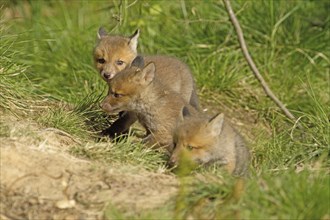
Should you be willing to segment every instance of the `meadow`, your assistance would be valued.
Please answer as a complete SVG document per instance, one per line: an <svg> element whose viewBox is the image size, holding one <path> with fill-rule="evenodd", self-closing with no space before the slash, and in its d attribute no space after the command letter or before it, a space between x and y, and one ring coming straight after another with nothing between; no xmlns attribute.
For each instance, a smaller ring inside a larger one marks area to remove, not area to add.
<svg viewBox="0 0 330 220"><path fill-rule="evenodd" d="M249 50L261 73L277 96L296 117L297 121L290 121L265 94L258 82L254 77L241 52L237 38L222 1L203 1L191 0L169 1L131 1L127 0L99 1L0 1L0 71L1 149L5 147L12 134L8 118L14 117L20 120L36 123L38 127L56 129L76 141L66 150L71 156L107 167L128 167L118 171L124 173L132 167L138 167L143 177L145 170L153 174L161 173L171 176L178 182L176 194L163 204L157 207L134 210L112 204L110 197L102 210L102 216L106 219L250 219L330 219L330 132L329 120L330 112L330 43L330 4L327 0L311 1L286 0L232 1L232 6L241 24ZM105 27L110 34L130 36L138 27L141 31L138 49L142 54L164 54L177 57L189 65L195 78L202 107L210 115L223 111L246 139L252 152L251 174L239 196L234 196L236 179L224 173L217 167L212 167L182 170L175 174L166 168L166 157L159 152L147 149L142 145L131 141L134 137L123 138L116 143L98 136L114 119L101 111L99 104L106 95L107 86L94 68L93 53L97 31L100 26ZM7 206L1 204L1 213L5 216ZM29 130L23 130L19 135L28 136ZM23 213L20 218L29 218Z"/></svg>

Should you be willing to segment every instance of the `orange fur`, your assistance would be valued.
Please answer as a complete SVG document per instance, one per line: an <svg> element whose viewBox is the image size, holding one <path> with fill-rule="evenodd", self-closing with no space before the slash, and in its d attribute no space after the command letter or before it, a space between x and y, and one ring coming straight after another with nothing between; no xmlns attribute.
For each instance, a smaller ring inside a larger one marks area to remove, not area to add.
<svg viewBox="0 0 330 220"><path fill-rule="evenodd" d="M131 37L113 36L106 34L105 30L101 28L98 33L98 42L94 49L94 57L95 65L101 76L106 81L111 81L118 73L126 68L129 68L131 64L138 54L137 49L139 31L136 31ZM153 62L157 69L157 77L167 89L176 92L187 102L191 104L194 108L199 109L199 103L194 81L190 70L188 66L176 58L165 56L146 56L144 58L146 63ZM116 135L126 132L131 125L136 120L136 116L132 112L127 112L124 117L120 118L109 128L103 133L113 138Z"/></svg>
<svg viewBox="0 0 330 220"><path fill-rule="evenodd" d="M186 107L191 114L197 114L197 110L192 107L177 93L165 87L159 79L157 79L157 72L158 70L153 63L148 64L142 69L133 66L124 70L115 76L109 83L109 93L100 106L109 113L114 113L120 111L130 111L135 113L139 121L146 129L149 135L143 140L150 145L156 144L160 146L166 146L169 151L171 151L173 138L172 137L174 130L180 120L182 108Z"/></svg>
<svg viewBox="0 0 330 220"><path fill-rule="evenodd" d="M137 54L129 47L129 39L124 37L116 36L106 36L101 39L97 45L94 50L94 59L96 67L99 72L104 80L109 80L103 75L107 73L110 75L110 79L114 77L117 73L129 66ZM97 59L103 59L106 61L103 63L99 63ZM116 62L119 61L123 61L123 64L119 65Z"/></svg>
<svg viewBox="0 0 330 220"><path fill-rule="evenodd" d="M181 156L183 153L193 161L199 164L205 164L216 163L224 166L227 171L236 175L244 175L247 173L250 155L248 149L245 144L243 139L240 135L224 118L223 114L220 114L211 119L205 117L193 116L186 117L183 122L176 129L174 135L174 142L175 148L172 154L169 162L172 166L179 164Z"/></svg>

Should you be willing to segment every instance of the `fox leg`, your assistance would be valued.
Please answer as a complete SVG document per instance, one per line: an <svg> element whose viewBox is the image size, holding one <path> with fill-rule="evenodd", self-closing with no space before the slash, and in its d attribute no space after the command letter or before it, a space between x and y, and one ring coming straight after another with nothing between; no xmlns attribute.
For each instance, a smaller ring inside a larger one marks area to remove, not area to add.
<svg viewBox="0 0 330 220"><path fill-rule="evenodd" d="M108 128L102 131L102 135L107 136L108 136L112 139L119 135L124 134L128 132L130 126L136 121L137 121L137 117L135 113L133 112L122 112L119 114L119 118Z"/></svg>
<svg viewBox="0 0 330 220"><path fill-rule="evenodd" d="M141 142L144 144L145 144L150 147L154 148L158 148L159 147L158 143L154 137L150 132L149 134L145 135L147 136L143 138Z"/></svg>

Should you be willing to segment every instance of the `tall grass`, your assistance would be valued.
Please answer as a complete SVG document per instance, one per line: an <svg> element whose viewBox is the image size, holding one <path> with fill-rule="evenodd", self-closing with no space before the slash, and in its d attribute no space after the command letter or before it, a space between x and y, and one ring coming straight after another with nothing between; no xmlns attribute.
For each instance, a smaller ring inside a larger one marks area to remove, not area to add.
<svg viewBox="0 0 330 220"><path fill-rule="evenodd" d="M109 120L99 109L98 104L105 94L106 84L101 80L93 66L92 53L98 27L104 25L111 34L131 35L137 28L141 29L139 51L144 54L165 54L177 57L188 63L192 70L201 95L207 99L213 99L204 94L217 94L220 102L224 100L243 119L243 123L257 123L259 128L250 146L253 154L252 175L239 202L225 202L232 191L231 185L236 181L230 177L224 179L218 171L201 169L197 174L215 177L204 182L187 175L193 180L177 200L173 199L168 205L158 209L137 213L138 218L180 217L189 218L276 218L317 219L329 217L329 115L329 96L330 18L328 1L231 1L242 26L249 49L260 70L271 87L278 96L297 117L304 129L298 129L295 122L289 121L264 94L245 62L240 50L235 33L222 3L218 1L125 1L54 1L3 1L0 10L2 16L0 26L1 37L0 50L0 107L22 116L38 120L41 125L60 129L89 142L72 148L71 154L106 163L116 162L140 165L152 171L163 168L166 160L162 155L126 141L117 144L97 143L94 138L100 130L108 126ZM105 215L109 218L128 216L110 205ZM256 119L245 119L244 110L258 112ZM206 106L220 111L224 110L217 106ZM264 124L270 129L271 136L267 134ZM177 205L182 205L182 209L174 210ZM184 184L185 179L179 178Z"/></svg>

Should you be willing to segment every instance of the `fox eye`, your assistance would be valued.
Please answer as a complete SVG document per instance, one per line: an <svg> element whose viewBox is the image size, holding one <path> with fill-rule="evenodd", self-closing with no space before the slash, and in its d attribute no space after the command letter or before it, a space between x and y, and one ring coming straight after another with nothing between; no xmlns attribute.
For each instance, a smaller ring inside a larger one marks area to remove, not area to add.
<svg viewBox="0 0 330 220"><path fill-rule="evenodd" d="M122 94L114 93L116 92L111 92L111 95L115 98L119 98L123 96Z"/></svg>
<svg viewBox="0 0 330 220"><path fill-rule="evenodd" d="M196 148L192 147L194 146L188 145L187 148L190 152L191 151Z"/></svg>
<svg viewBox="0 0 330 220"><path fill-rule="evenodd" d="M101 58L97 59L97 62L101 64L104 64L105 63L105 59L104 58Z"/></svg>
<svg viewBox="0 0 330 220"><path fill-rule="evenodd" d="M121 60L117 60L116 62L117 66L118 64L119 66L124 64L124 61Z"/></svg>

